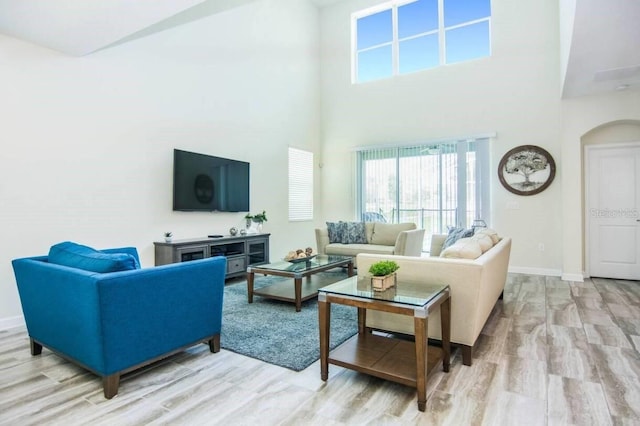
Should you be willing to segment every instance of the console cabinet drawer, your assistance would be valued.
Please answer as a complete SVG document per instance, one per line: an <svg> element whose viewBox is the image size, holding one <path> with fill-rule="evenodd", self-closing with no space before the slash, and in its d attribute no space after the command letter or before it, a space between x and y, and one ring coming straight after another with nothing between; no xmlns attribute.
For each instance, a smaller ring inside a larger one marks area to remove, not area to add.
<svg viewBox="0 0 640 426"><path fill-rule="evenodd" d="M246 269L246 264L245 257L231 257L227 259L227 274L232 274L240 272L244 272Z"/></svg>

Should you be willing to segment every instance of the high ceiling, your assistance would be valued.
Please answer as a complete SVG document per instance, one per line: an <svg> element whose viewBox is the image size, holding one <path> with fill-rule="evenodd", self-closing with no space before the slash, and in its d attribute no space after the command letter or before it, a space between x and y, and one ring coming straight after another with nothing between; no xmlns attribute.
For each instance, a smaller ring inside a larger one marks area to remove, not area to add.
<svg viewBox="0 0 640 426"><path fill-rule="evenodd" d="M0 0L0 33L21 39L75 56L83 56L102 49L248 3L255 0L157 0L151 1L115 0ZM573 32L563 92L564 98L621 90L640 90L640 0L576 0ZM308 0L321 8L345 0Z"/></svg>

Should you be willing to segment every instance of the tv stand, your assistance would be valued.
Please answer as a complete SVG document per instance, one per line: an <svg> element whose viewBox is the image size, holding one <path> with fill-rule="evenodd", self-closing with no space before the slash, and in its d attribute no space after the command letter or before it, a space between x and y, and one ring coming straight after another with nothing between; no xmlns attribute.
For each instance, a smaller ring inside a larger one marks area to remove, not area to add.
<svg viewBox="0 0 640 426"><path fill-rule="evenodd" d="M212 234L207 238L187 239L175 240L171 242L154 242L155 250L155 266L207 258L215 256L225 256L227 260L227 268L226 279L238 276L244 276L248 267L269 263L269 234L255 234L232 236L217 236Z"/></svg>

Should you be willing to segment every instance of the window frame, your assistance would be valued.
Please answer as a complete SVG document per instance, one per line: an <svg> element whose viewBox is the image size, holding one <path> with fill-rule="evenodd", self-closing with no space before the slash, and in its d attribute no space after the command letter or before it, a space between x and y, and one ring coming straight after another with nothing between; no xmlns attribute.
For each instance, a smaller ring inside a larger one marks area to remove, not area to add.
<svg viewBox="0 0 640 426"><path fill-rule="evenodd" d="M448 65L461 63L484 58L492 56L492 9L489 16L458 23L450 26L445 26L444 5L444 0L437 0L438 6L438 29L432 30L399 39L398 26L398 8L418 0L392 0L381 4L355 12L351 14L351 78L352 84L365 84L372 81L376 81L401 75L409 74ZM488 55L475 58L452 62L447 62L446 41L447 31L453 30L474 25L481 22L488 22ZM437 34L438 38L438 53L439 63L434 67L423 68L401 73L400 68L400 42L427 36ZM358 26L358 20L390 9L392 13L392 41L383 43L358 50L357 30ZM362 81L358 81L359 65L359 54L371 50L391 44L391 76Z"/></svg>

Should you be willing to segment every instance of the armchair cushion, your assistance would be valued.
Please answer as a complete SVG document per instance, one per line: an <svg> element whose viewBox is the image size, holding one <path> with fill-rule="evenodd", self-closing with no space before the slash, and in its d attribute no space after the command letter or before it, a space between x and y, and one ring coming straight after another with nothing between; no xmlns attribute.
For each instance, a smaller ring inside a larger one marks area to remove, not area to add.
<svg viewBox="0 0 640 426"><path fill-rule="evenodd" d="M49 251L48 259L49 263L61 265L98 273L105 273L139 269L140 267L136 258L130 254L126 253L107 253L94 249L90 247L67 241L52 246Z"/></svg>

